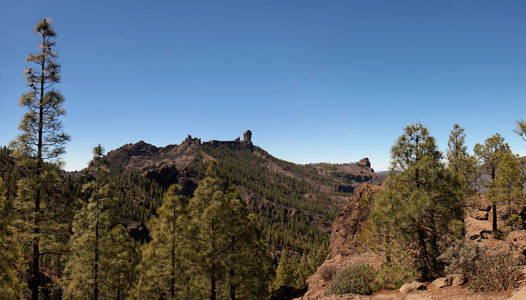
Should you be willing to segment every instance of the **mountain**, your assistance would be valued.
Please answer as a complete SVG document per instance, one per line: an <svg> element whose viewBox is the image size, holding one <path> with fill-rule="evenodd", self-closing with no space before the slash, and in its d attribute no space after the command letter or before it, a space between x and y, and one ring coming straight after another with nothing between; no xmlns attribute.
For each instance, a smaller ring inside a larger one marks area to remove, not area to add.
<svg viewBox="0 0 526 300"><path fill-rule="evenodd" d="M263 238L278 249L283 245L300 253L322 243L327 244L332 223L337 214L348 202L354 190L362 183L381 184L386 176L375 174L367 157L355 163L333 164L326 163L306 164L297 164L278 159L252 143L252 133L248 130L243 137L230 141L213 141L204 142L189 135L181 144L159 147L140 141L134 144L128 144L109 152L106 157L110 169L115 173L136 173L148 178L165 188L174 183L181 185L183 194L191 196L199 181L203 176L207 161L216 160L230 182L237 186L242 196L259 218Z"/></svg>

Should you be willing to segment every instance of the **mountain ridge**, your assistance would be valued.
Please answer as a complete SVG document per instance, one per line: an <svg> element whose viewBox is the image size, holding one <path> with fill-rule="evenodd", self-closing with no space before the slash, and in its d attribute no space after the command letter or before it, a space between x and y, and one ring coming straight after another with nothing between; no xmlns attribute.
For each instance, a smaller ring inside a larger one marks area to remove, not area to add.
<svg viewBox="0 0 526 300"><path fill-rule="evenodd" d="M217 160L226 178L237 187L242 197L260 218L264 238L270 243L279 247L285 246L301 252L305 245L318 244L328 241L332 224L338 212L350 201L353 191L364 182L380 186L386 176L375 174L367 157L357 162L336 164L326 163L297 164L276 158L263 149L252 143L252 132L247 129L242 138L226 141L213 140L204 142L190 135L179 144L171 144L161 148L142 141L126 144L107 153L106 160L111 171L115 173L133 172L152 179L165 188L172 184L179 184L182 188L182 193L191 197L199 180L203 177L207 162Z"/></svg>

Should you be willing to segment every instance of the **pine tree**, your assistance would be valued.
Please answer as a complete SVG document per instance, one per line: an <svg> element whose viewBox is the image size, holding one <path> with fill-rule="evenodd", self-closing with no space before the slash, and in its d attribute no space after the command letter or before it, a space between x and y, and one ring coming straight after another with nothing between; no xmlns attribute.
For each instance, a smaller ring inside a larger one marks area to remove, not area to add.
<svg viewBox="0 0 526 300"><path fill-rule="evenodd" d="M491 187L494 183L497 168L503 154L511 152L510 148L508 144L504 142L504 138L500 134L496 133L496 134L489 138L485 140L484 144L475 144L474 151L482 163L482 166L488 173L490 177L490 181L486 183L487 188ZM497 203L492 201L492 212L493 210L492 227L493 231L497 231Z"/></svg>
<svg viewBox="0 0 526 300"><path fill-rule="evenodd" d="M25 189L31 193L33 199L32 224L29 234L25 235L32 239L32 252L31 283L32 299L36 300L39 296L40 277L41 243L47 233L43 232L41 223L44 201L50 201L48 197L48 188L49 176L56 178L56 174L48 174L47 168L45 164L46 161L57 161L64 152L64 145L70 139L62 130L62 123L58 118L66 113L62 107L65 98L55 89L55 84L60 82L60 67L56 61L57 54L53 49L55 42L51 40L56 36L49 19L43 19L37 23L35 30L40 36L39 52L28 56L27 61L35 64L36 68L30 67L25 71L26 81L30 91L22 95L19 101L19 105L25 107L28 111L20 123L19 128L23 132L12 145L17 151L20 157L25 159L25 164L31 171L28 177L19 185L25 185ZM28 231L28 225L23 229ZM20 200L27 202L27 198ZM21 205L28 209L27 205Z"/></svg>
<svg viewBox="0 0 526 300"><path fill-rule="evenodd" d="M486 193L490 201L496 205L505 203L507 207L507 216L508 220L512 216L513 206L518 207L521 205L524 197L522 191L524 180L520 165L519 158L511 153L508 152L503 154L496 168L494 180Z"/></svg>
<svg viewBox="0 0 526 300"><path fill-rule="evenodd" d="M392 165L388 180L388 184L381 199L392 201L391 209L395 208L396 212L392 214L388 211L376 211L378 220L387 219L389 224L396 223L398 232L391 237L399 237L403 240L397 241L416 251L423 279L428 279L440 275L441 267L437 260L440 253L449 241L460 235L462 229L463 207L459 197L460 184L447 170L441 162L441 153L437 150L434 138L430 136L428 130L419 123L405 127L405 132L398 140L392 149ZM389 225L386 230L392 230Z"/></svg>
<svg viewBox="0 0 526 300"><path fill-rule="evenodd" d="M127 236L126 231L122 226L118 225L112 229L111 218L108 207L115 200L112 195L112 188L107 179L107 170L104 165L103 149L99 146L94 148L94 159L90 164L96 168L95 180L84 185L84 189L91 194L89 202L84 204L75 216L73 224L73 234L69 243L71 254L66 264L65 277L63 281L64 291L64 298L82 299L113 298L117 297L124 298L133 281L133 277L130 273L133 268L136 256L132 243Z"/></svg>
<svg viewBox="0 0 526 300"><path fill-rule="evenodd" d="M171 185L164 196L162 206L157 210L158 217L151 219L149 223L150 233L152 239L149 243L144 245L141 250L141 261L137 268L138 272L138 281L132 292L134 299L144 299L150 297L154 297L154 299L173 299L188 298L192 296L191 290L188 286L188 265L184 263L186 260L183 254L183 232L187 223L186 209L189 201L186 196L180 195L180 188L175 185Z"/></svg>
<svg viewBox="0 0 526 300"><path fill-rule="evenodd" d="M280 259L276 271L276 275L273 284L273 289L276 290L283 286L295 286L296 279L295 272L296 265L295 260L285 247L280 254Z"/></svg>
<svg viewBox="0 0 526 300"><path fill-rule="evenodd" d="M517 121L517 129L515 130L514 131L519 135L523 138L522 139L526 141L526 121L522 120L518 120L520 121Z"/></svg>
<svg viewBox="0 0 526 300"><path fill-rule="evenodd" d="M189 239L195 240L191 245L192 254L188 256L196 269L196 274L201 276L194 281L204 283L203 289L208 290L209 299L213 300L217 299L219 288L219 282L225 279L224 249L227 247L226 234L227 229L222 218L226 200L225 198L226 182L220 177L217 162L212 161L207 168L204 179L199 183L189 204L189 213L190 221L188 229Z"/></svg>
<svg viewBox="0 0 526 300"><path fill-rule="evenodd" d="M9 203L7 199L3 180L0 176L0 292L0 299L15 299L20 295L22 295L25 287L24 281L21 277L22 269L24 262L21 253L21 249L19 244L17 241L16 232L13 226L13 214L12 203Z"/></svg>
<svg viewBox="0 0 526 300"><path fill-rule="evenodd" d="M267 286L271 275L271 261L266 248L260 239L258 231L256 227L256 217L250 213L245 202L241 198L238 191L234 186L230 185L226 191L225 224L228 229L226 232L227 244L226 255L225 259L226 265L228 294L231 300L238 298L245 299L245 298L264 299L266 298L268 290Z"/></svg>
<svg viewBox="0 0 526 300"><path fill-rule="evenodd" d="M448 161L448 167L453 174L459 179L465 190L465 196L467 196L475 190L477 177L478 177L476 165L476 158L468 154L465 142L465 136L464 129L457 124L455 124L449 137L447 157Z"/></svg>
<svg viewBox="0 0 526 300"><path fill-rule="evenodd" d="M259 234L255 227L255 218L249 215L245 203L241 200L235 187L229 184L220 174L217 163L212 160L207 168L204 179L200 182L188 207L189 220L186 232L186 237L189 247L186 251L195 276L191 279L197 286L201 286L203 290L208 290L209 299L214 300L221 296L227 296L234 300L237 296L264 297L267 283L269 279L269 263L267 251L259 239Z"/></svg>

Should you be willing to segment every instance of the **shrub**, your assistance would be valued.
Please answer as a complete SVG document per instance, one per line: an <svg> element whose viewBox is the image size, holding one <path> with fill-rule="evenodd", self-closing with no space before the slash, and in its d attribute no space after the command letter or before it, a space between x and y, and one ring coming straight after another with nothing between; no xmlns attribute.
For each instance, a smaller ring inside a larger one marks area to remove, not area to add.
<svg viewBox="0 0 526 300"><path fill-rule="evenodd" d="M443 262L447 264L445 270L447 274L460 274L464 275L472 289L478 291L494 291L505 290L517 286L520 274L518 260L512 256L509 252L498 249L488 249L482 246L478 246L475 242L467 240L461 240L456 242L443 254L438 258Z"/></svg>
<svg viewBox="0 0 526 300"><path fill-rule="evenodd" d="M476 272L472 276L468 278L471 288L478 291L483 291L506 290L517 286L520 275L519 267L516 260L510 253L497 250L485 250L484 255L479 258L475 263Z"/></svg>
<svg viewBox="0 0 526 300"><path fill-rule="evenodd" d="M349 293L366 295L371 293L376 290L375 279L376 273L375 269L368 265L360 265L340 270L335 276L329 287L328 292L330 294L345 294Z"/></svg>
<svg viewBox="0 0 526 300"><path fill-rule="evenodd" d="M323 265L320 269L320 271L319 272L322 279L327 282L328 281L332 280L337 271L337 270L336 266L332 265Z"/></svg>

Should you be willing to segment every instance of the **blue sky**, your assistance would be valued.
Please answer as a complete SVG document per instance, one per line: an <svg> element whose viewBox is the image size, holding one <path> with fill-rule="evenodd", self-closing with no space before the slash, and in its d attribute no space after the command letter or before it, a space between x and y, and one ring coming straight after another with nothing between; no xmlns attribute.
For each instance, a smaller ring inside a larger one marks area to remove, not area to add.
<svg viewBox="0 0 526 300"><path fill-rule="evenodd" d="M36 49L37 37L32 32L35 23L42 17L51 17L57 33L57 49L63 69L63 80L59 87L66 99L65 129L72 137L64 157L67 170L83 168L91 157L91 148L100 142L108 150L139 139L160 146L181 142L188 133L203 139L233 140L248 128L253 130L253 142L279 158L300 163L317 162L352 162L368 156L376 170L386 170L389 164L389 150L406 125L419 121L429 128L443 151L446 147L449 131L455 122L465 127L470 147L498 131L505 137L515 151L526 155L526 143L513 133L516 119L526 118L526 1L245 1L36 1L2 1L0 12L0 144L6 144L18 134L17 125L24 111L17 106L18 97L25 91L23 73L25 56Z"/></svg>

